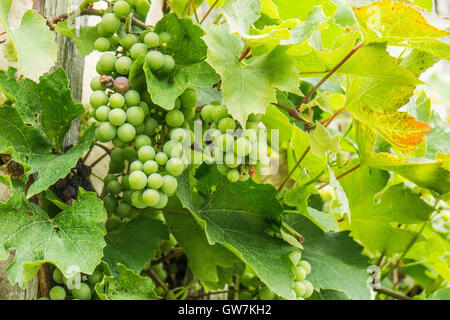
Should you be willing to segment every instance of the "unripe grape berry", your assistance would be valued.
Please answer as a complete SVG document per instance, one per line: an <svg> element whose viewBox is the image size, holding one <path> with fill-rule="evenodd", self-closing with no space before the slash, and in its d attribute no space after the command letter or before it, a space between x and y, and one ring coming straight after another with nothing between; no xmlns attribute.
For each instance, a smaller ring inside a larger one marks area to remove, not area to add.
<svg viewBox="0 0 450 320"><path fill-rule="evenodd" d="M254 122L258 123L257 122L261 121L262 117L262 114L250 114L248 118L248 121Z"/></svg>
<svg viewBox="0 0 450 320"><path fill-rule="evenodd" d="M108 104L108 100L109 100L108 96L104 91L98 90L96 91L94 91L90 96L90 103L92 107L96 109L97 108L101 106L104 106Z"/></svg>
<svg viewBox="0 0 450 320"><path fill-rule="evenodd" d="M188 133L185 129L181 128L175 128L170 134L171 139L180 142L182 142L187 139L189 134Z"/></svg>
<svg viewBox="0 0 450 320"><path fill-rule="evenodd" d="M137 106L140 104L140 97L139 93L135 90L130 90L124 95L125 99L125 102L128 107Z"/></svg>
<svg viewBox="0 0 450 320"><path fill-rule="evenodd" d="M159 127L159 124L157 120L153 118L150 117L145 120L145 134L149 136L152 136L156 134L155 130Z"/></svg>
<svg viewBox="0 0 450 320"><path fill-rule="evenodd" d="M125 103L125 99L124 96L119 93L113 93L109 98L109 103L111 108L121 108L123 107Z"/></svg>
<svg viewBox="0 0 450 320"><path fill-rule="evenodd" d="M164 193L160 192L160 201L154 207L154 208L158 209L162 209L167 206L168 200L168 196Z"/></svg>
<svg viewBox="0 0 450 320"><path fill-rule="evenodd" d="M130 205L132 204L132 195L134 191L131 190L131 188L130 186L129 188L130 190L124 191L122 196L122 200L126 203Z"/></svg>
<svg viewBox="0 0 450 320"><path fill-rule="evenodd" d="M133 34L125 34L121 39L120 43L123 47L127 49L131 49L137 42L138 41L137 37Z"/></svg>
<svg viewBox="0 0 450 320"><path fill-rule="evenodd" d="M145 188L147 184L147 177L144 172L140 171L135 171L131 173L129 177L129 181L130 187L134 190L141 190Z"/></svg>
<svg viewBox="0 0 450 320"><path fill-rule="evenodd" d="M108 183L106 187L106 191L110 194L114 196L118 195L122 190L120 183L116 180L113 180Z"/></svg>
<svg viewBox="0 0 450 320"><path fill-rule="evenodd" d="M143 43L137 43L133 45L130 50L130 54L133 60L136 60L139 56L147 54L148 49L146 45Z"/></svg>
<svg viewBox="0 0 450 320"><path fill-rule="evenodd" d="M212 112L211 116L213 120L213 121L218 123L219 121L228 116L228 111L226 107L224 106L217 106Z"/></svg>
<svg viewBox="0 0 450 320"><path fill-rule="evenodd" d="M130 107L126 112L127 122L133 125L133 126L137 126L142 125L145 119L145 113L142 108L136 106L134 107Z"/></svg>
<svg viewBox="0 0 450 320"><path fill-rule="evenodd" d="M109 107L105 106L102 106L98 108L97 109L95 112L95 117L98 121L103 122L108 121L108 115L111 109Z"/></svg>
<svg viewBox="0 0 450 320"><path fill-rule="evenodd" d="M118 127L124 124L126 120L126 114L124 110L122 109L114 109L110 111L108 115L108 119L111 124Z"/></svg>
<svg viewBox="0 0 450 320"><path fill-rule="evenodd" d="M166 153L162 152L158 152L155 156L155 160L158 165L161 166L165 166L168 160L168 157Z"/></svg>
<svg viewBox="0 0 450 320"><path fill-rule="evenodd" d="M169 126L174 128L179 127L183 124L184 120L184 116L182 112L178 110L172 110L167 113L165 118L166 122Z"/></svg>
<svg viewBox="0 0 450 320"><path fill-rule="evenodd" d="M125 191L130 190L129 181L129 175L126 175L122 177L121 183L122 191Z"/></svg>
<svg viewBox="0 0 450 320"><path fill-rule="evenodd" d="M239 137L235 142L234 146L234 150L235 154L239 157L243 157L247 156L250 152L251 146L250 142L244 137Z"/></svg>
<svg viewBox="0 0 450 320"><path fill-rule="evenodd" d="M189 120L193 119L196 113L196 109L195 108L189 109L183 107L183 108L180 109L184 116L185 120Z"/></svg>
<svg viewBox="0 0 450 320"><path fill-rule="evenodd" d="M103 201L105 208L108 213L114 213L118 205L118 202L116 198L108 195L104 197Z"/></svg>
<svg viewBox="0 0 450 320"><path fill-rule="evenodd" d="M159 37L161 46L167 46L168 43L170 43L171 37L170 33L166 32L163 32L159 34ZM163 45L164 44L166 45Z"/></svg>
<svg viewBox="0 0 450 320"><path fill-rule="evenodd" d="M149 160L154 160L155 158L156 153L154 148L151 146L147 145L142 147L138 150L138 157L141 162L145 162Z"/></svg>
<svg viewBox="0 0 450 320"><path fill-rule="evenodd" d="M247 120L246 127L247 131L248 129L252 129L257 130L258 128L258 124L256 122L248 121Z"/></svg>
<svg viewBox="0 0 450 320"><path fill-rule="evenodd" d="M157 34L153 32L149 32L145 35L144 40L145 44L150 48L154 48L159 46L160 42L158 34Z"/></svg>
<svg viewBox="0 0 450 320"><path fill-rule="evenodd" d="M234 131L236 128L236 124L234 120L232 118L226 117L219 121L218 125L218 129L223 133L224 133L230 130Z"/></svg>
<svg viewBox="0 0 450 320"><path fill-rule="evenodd" d="M123 56L118 59L117 60L115 64L115 69L119 74L123 75L127 75L129 74L133 64L133 62L130 57L125 56Z"/></svg>
<svg viewBox="0 0 450 320"><path fill-rule="evenodd" d="M106 222L105 227L108 232L110 232L119 228L122 224L122 222L120 218L116 216L110 216Z"/></svg>
<svg viewBox="0 0 450 320"><path fill-rule="evenodd" d="M90 300L91 298L91 291L90 287L86 284L85 283L81 283L80 282L78 290L77 288L75 288L72 290L72 294L75 299L84 300Z"/></svg>
<svg viewBox="0 0 450 320"><path fill-rule="evenodd" d="M227 174L230 169L229 167L223 164L220 164L220 163L216 165L216 167L220 174L224 175L228 175Z"/></svg>
<svg viewBox="0 0 450 320"><path fill-rule="evenodd" d="M136 160L138 157L137 152L133 147L129 146L123 149L123 155L126 160L131 161Z"/></svg>
<svg viewBox="0 0 450 320"><path fill-rule="evenodd" d="M303 298L308 298L313 294L314 290L314 288L310 281L306 280L305 280L303 281L302 281L305 288L306 289L304 295L303 293Z"/></svg>
<svg viewBox="0 0 450 320"><path fill-rule="evenodd" d="M304 280L307 274L304 268L300 266L296 266L295 268L294 266L294 272L295 278L297 281L301 281Z"/></svg>
<svg viewBox="0 0 450 320"><path fill-rule="evenodd" d="M134 142L135 148L139 150L141 147L146 146L150 146L152 143L151 138L146 135L137 135Z"/></svg>
<svg viewBox="0 0 450 320"><path fill-rule="evenodd" d="M154 160L148 160L143 164L143 168L142 169L146 175L150 175L157 172L159 167L156 161Z"/></svg>
<svg viewBox="0 0 450 320"><path fill-rule="evenodd" d="M136 208L141 209L148 207L148 205L147 204L143 202L142 196L143 192L141 191L135 191L132 195L132 206Z"/></svg>
<svg viewBox="0 0 450 320"><path fill-rule="evenodd" d="M163 184L161 188L161 191L170 196L174 194L176 192L178 185L177 179L170 175L166 175L164 176L163 177Z"/></svg>
<svg viewBox="0 0 450 320"><path fill-rule="evenodd" d="M65 300L66 296L66 292L63 287L59 286L54 286L50 291L49 295L51 300Z"/></svg>
<svg viewBox="0 0 450 320"><path fill-rule="evenodd" d="M101 68L102 69L104 73L111 73L115 71L115 66L117 59L114 53L106 53L102 55L99 61Z"/></svg>
<svg viewBox="0 0 450 320"><path fill-rule="evenodd" d="M214 111L215 107L214 105L206 105L202 108L201 112L201 116L202 120L208 123L213 122L212 115L213 109Z"/></svg>
<svg viewBox="0 0 450 320"><path fill-rule="evenodd" d="M130 163L130 172L138 171L142 171L143 169L143 164L140 160L136 160Z"/></svg>
<svg viewBox="0 0 450 320"><path fill-rule="evenodd" d="M142 197L143 202L149 206L153 207L157 205L160 202L161 198L160 192L159 192L156 190L150 189L148 189L143 192Z"/></svg>
<svg viewBox="0 0 450 320"><path fill-rule="evenodd" d="M125 142L130 142L135 138L136 134L136 130L133 125L132 125L128 123L124 123L124 124L120 126L117 130L117 135L119 138L121 140Z"/></svg>
<svg viewBox="0 0 450 320"><path fill-rule="evenodd" d="M94 46L95 50L102 52L109 51L111 46L111 45L108 39L103 37L100 37L95 41Z"/></svg>
<svg viewBox="0 0 450 320"><path fill-rule="evenodd" d="M123 219L128 218L132 212L132 207L126 203L122 202L123 203L119 204L116 210L116 215Z"/></svg>
<svg viewBox="0 0 450 320"><path fill-rule="evenodd" d="M148 178L148 184L147 182L148 187L155 190L161 188L163 184L163 178L161 175L157 173L152 173Z"/></svg>
<svg viewBox="0 0 450 320"><path fill-rule="evenodd" d="M105 89L102 85L100 80L100 76L95 76L97 77L92 78L90 82L90 87L92 90L93 91L104 91Z"/></svg>
<svg viewBox="0 0 450 320"><path fill-rule="evenodd" d="M123 77L118 77L114 82L114 89L119 93L123 95L127 93L128 92L130 88L129 81L127 78Z"/></svg>
<svg viewBox="0 0 450 320"><path fill-rule="evenodd" d="M261 288L258 294L261 300L273 300L276 298L276 294L271 291L267 286L265 286Z"/></svg>
<svg viewBox="0 0 450 320"><path fill-rule="evenodd" d="M141 15L144 16L146 16L148 13L150 9L150 3L146 0L136 0L136 12Z"/></svg>
<svg viewBox="0 0 450 320"><path fill-rule="evenodd" d="M173 176L178 176L182 174L185 168L184 164L181 159L176 158L172 158L168 160L165 166L168 173Z"/></svg>
<svg viewBox="0 0 450 320"><path fill-rule="evenodd" d="M234 141L234 137L231 135L226 133L220 135L215 139L215 143L219 149L220 150L224 152L229 151L233 149Z"/></svg>
<svg viewBox="0 0 450 320"><path fill-rule="evenodd" d="M120 20L115 14L111 13L106 13L103 17L101 22L102 26L102 30L104 34L104 36L109 37L110 37L119 29L120 25Z"/></svg>
<svg viewBox="0 0 450 320"><path fill-rule="evenodd" d="M163 146L163 152L167 154L167 156L172 157L181 157L181 156L183 152L183 148L181 144L177 141L173 140L168 140Z"/></svg>
<svg viewBox="0 0 450 320"><path fill-rule="evenodd" d="M187 109L192 109L196 107L197 103L197 94L196 90L192 88L188 88L181 96L180 98L182 106Z"/></svg>
<svg viewBox="0 0 450 320"><path fill-rule="evenodd" d="M99 270L98 269L94 271L93 274L88 276L88 282L93 286L101 281L103 277L103 273Z"/></svg>
<svg viewBox="0 0 450 320"><path fill-rule="evenodd" d="M298 263L298 266L302 267L305 271L307 275L310 274L311 270L311 266L308 261L303 260Z"/></svg>
<svg viewBox="0 0 450 320"><path fill-rule="evenodd" d="M115 3L113 7L113 11L116 16L120 18L120 17L124 17L129 15L131 11L131 8L127 1L121 0Z"/></svg>
<svg viewBox="0 0 450 320"><path fill-rule="evenodd" d="M161 66L161 71L164 72L171 72L175 67L175 60L169 55L164 55L164 63L162 67Z"/></svg>
<svg viewBox="0 0 450 320"><path fill-rule="evenodd" d="M64 283L63 279L64 281L64 277L63 275L59 269L55 268L52 275L54 281L58 284L62 284Z"/></svg>
<svg viewBox="0 0 450 320"><path fill-rule="evenodd" d="M116 137L117 132L116 128L109 123L108 122L104 122L97 127L96 132L96 139L102 142L106 142L110 141Z"/></svg>
<svg viewBox="0 0 450 320"><path fill-rule="evenodd" d="M150 69L154 71L158 70L163 67L165 59L163 54L161 52L157 51L149 51L146 56L147 64L149 65Z"/></svg>
<svg viewBox="0 0 450 320"><path fill-rule="evenodd" d="M228 171L227 175L227 179L231 182L233 183L238 181L240 176L240 175L239 171L235 169L232 169Z"/></svg>
<svg viewBox="0 0 450 320"><path fill-rule="evenodd" d="M306 292L306 288L303 282L301 281L295 281L294 284L294 291L297 297L302 297Z"/></svg>

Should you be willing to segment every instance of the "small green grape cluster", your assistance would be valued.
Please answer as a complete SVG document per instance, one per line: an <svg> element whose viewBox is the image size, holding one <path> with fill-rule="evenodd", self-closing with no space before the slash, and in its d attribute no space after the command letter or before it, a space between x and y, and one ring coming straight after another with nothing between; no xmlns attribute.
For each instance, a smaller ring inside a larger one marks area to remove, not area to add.
<svg viewBox="0 0 450 320"><path fill-rule="evenodd" d="M267 137L264 129L258 127L258 123L261 119L261 115L257 115L251 114L248 119L245 130L230 116L226 107L219 104L208 104L203 107L201 111L201 118L207 129L204 135L203 144L204 149L210 157L205 159L205 161L216 164L219 172L227 177L230 182L245 181L254 176L256 169L269 164L269 159L267 153Z"/></svg>
<svg viewBox="0 0 450 320"><path fill-rule="evenodd" d="M307 299L312 295L314 291L314 287L310 281L306 280L307 275L309 275L311 271L311 265L306 261L301 259L301 252L296 252L291 255L291 260L294 262L295 266L293 270L295 278L294 285L294 289L295 294L299 300Z"/></svg>
<svg viewBox="0 0 450 320"><path fill-rule="evenodd" d="M53 272L52 277L55 284L51 289L48 297L42 297L38 300L90 300L95 298L95 285L103 280L103 273L98 267L92 275L81 275L82 282L76 287L72 289L69 289L68 282L72 280L65 278L60 270L56 268Z"/></svg>

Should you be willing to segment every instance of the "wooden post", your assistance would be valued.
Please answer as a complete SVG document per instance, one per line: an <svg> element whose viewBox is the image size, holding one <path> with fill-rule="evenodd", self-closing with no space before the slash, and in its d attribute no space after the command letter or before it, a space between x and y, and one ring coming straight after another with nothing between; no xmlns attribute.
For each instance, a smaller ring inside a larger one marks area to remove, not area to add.
<svg viewBox="0 0 450 320"><path fill-rule="evenodd" d="M72 39L60 34L56 34L56 39L59 49L58 54L57 67L62 66L68 76L70 82L69 86L72 92L72 96L75 102L81 102L83 89L84 59L79 53ZM35 300L38 296L38 291L40 291L40 295L44 294L48 294L48 286L39 286L39 282L48 284L51 280L51 274L52 268L48 265L43 265L39 271L38 275L28 282L28 286L25 290L21 289L18 285L14 286L10 296L10 300ZM67 1L45 1L41 0L40 3L42 12L47 16L56 16L67 12ZM64 142L65 146L74 145L78 141L79 135L80 119L78 118L73 121L70 129L65 138ZM84 24L87 18L82 18ZM77 0L74 2L82 2Z"/></svg>

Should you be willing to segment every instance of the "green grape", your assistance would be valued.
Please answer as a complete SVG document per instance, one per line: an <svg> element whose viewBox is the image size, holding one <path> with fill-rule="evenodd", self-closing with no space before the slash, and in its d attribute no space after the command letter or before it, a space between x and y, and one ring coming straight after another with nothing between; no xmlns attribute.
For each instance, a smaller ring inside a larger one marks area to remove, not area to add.
<svg viewBox="0 0 450 320"><path fill-rule="evenodd" d="M240 176L239 181L243 182L247 181L250 178L249 169L248 167L244 167L241 173L240 172Z"/></svg>
<svg viewBox="0 0 450 320"><path fill-rule="evenodd" d="M170 175L166 175L162 177L163 183L161 189L161 191L170 196L172 195L176 192L178 185L177 179Z"/></svg>
<svg viewBox="0 0 450 320"><path fill-rule="evenodd" d="M116 137L116 138L113 139L112 142L115 147L123 148L127 146L127 144Z"/></svg>
<svg viewBox="0 0 450 320"><path fill-rule="evenodd" d="M91 290L89 286L85 283L80 283L79 288L76 288L72 290L72 294L75 299L84 300L90 300L91 298Z"/></svg>
<svg viewBox="0 0 450 320"><path fill-rule="evenodd" d="M304 294L302 296L307 299L308 298L313 294L314 290L314 288L311 282L307 280L303 280L305 281L302 281L305 288L306 289Z"/></svg>
<svg viewBox="0 0 450 320"><path fill-rule="evenodd" d="M137 43L133 45L130 50L130 54L133 60L136 60L139 56L147 54L148 49L146 45L143 43Z"/></svg>
<svg viewBox="0 0 450 320"><path fill-rule="evenodd" d="M252 129L257 130L258 128L258 124L256 122L248 121L247 120L246 127L247 131L248 129Z"/></svg>
<svg viewBox="0 0 450 320"><path fill-rule="evenodd" d="M182 174L185 168L184 164L181 159L176 158L172 158L168 160L165 167L168 173L173 176L178 176Z"/></svg>
<svg viewBox="0 0 450 320"><path fill-rule="evenodd" d="M180 98L178 98L175 100L175 104L174 109L175 109L179 110L181 107L181 102Z"/></svg>
<svg viewBox="0 0 450 320"><path fill-rule="evenodd" d="M96 91L94 91L90 96L90 103L92 107L96 109L97 108L101 106L106 106L108 103L108 96L104 91L98 90Z"/></svg>
<svg viewBox="0 0 450 320"><path fill-rule="evenodd" d="M117 60L115 64L115 69L117 72L118 73L122 75L127 75L129 74L133 64L133 60L130 58L126 56L123 56L118 59Z"/></svg>
<svg viewBox="0 0 450 320"><path fill-rule="evenodd" d="M204 106L201 111L201 116L202 120L208 123L214 122L213 121L212 116L213 110L214 112L215 106L210 104Z"/></svg>
<svg viewBox="0 0 450 320"><path fill-rule="evenodd" d="M160 201L153 207L157 209L162 209L166 206L168 202L168 198L167 194L160 192Z"/></svg>
<svg viewBox="0 0 450 320"><path fill-rule="evenodd" d="M182 112L178 110L172 110L167 113L165 118L166 122L169 126L174 128L179 127L183 124L184 120L184 116Z"/></svg>
<svg viewBox="0 0 450 320"><path fill-rule="evenodd" d="M139 107L143 109L146 117L147 116L148 116L150 112L149 108L147 103L143 101L142 101L139 103Z"/></svg>
<svg viewBox="0 0 450 320"><path fill-rule="evenodd" d="M154 160L155 158L156 152L154 148L151 146L147 145L142 147L138 150L138 157L140 161L144 163L145 162L149 160Z"/></svg>
<svg viewBox="0 0 450 320"><path fill-rule="evenodd" d="M128 107L137 106L140 104L140 97L139 93L135 90L130 90L124 95L125 99L125 102Z"/></svg>
<svg viewBox="0 0 450 320"><path fill-rule="evenodd" d="M155 156L155 160L158 165L161 166L165 166L168 160L168 157L166 153L162 152L158 152Z"/></svg>
<svg viewBox="0 0 450 320"><path fill-rule="evenodd" d="M137 152L133 147L129 146L123 149L123 155L126 160L131 161L136 160L138 157Z"/></svg>
<svg viewBox="0 0 450 320"><path fill-rule="evenodd" d="M219 149L220 150L223 152L229 151L233 149L234 141L234 137L231 135L226 133L220 135L215 139L215 143Z"/></svg>
<svg viewBox="0 0 450 320"><path fill-rule="evenodd" d="M196 109L195 108L191 109L188 109L183 107L183 108L180 109L184 116L185 120L190 120L194 118L196 111Z"/></svg>
<svg viewBox="0 0 450 320"><path fill-rule="evenodd" d="M181 144L177 141L173 140L170 140L166 142L163 147L163 152L167 154L167 156L172 157L181 157L181 156L183 152L183 148Z"/></svg>
<svg viewBox="0 0 450 320"><path fill-rule="evenodd" d="M52 277L54 281L58 284L62 284L64 283L63 278L64 280L64 277L60 270L56 268L55 268L52 274Z"/></svg>
<svg viewBox="0 0 450 320"><path fill-rule="evenodd" d="M63 287L59 286L54 286L50 291L50 299L53 300L65 300L66 296L66 292Z"/></svg>
<svg viewBox="0 0 450 320"><path fill-rule="evenodd" d="M125 103L125 99L124 96L119 93L113 93L109 98L109 103L111 108L121 108L123 107Z"/></svg>
<svg viewBox="0 0 450 320"><path fill-rule="evenodd" d="M248 288L252 287L252 280L255 276L249 272L245 272L241 277L240 282L243 287Z"/></svg>
<svg viewBox="0 0 450 320"><path fill-rule="evenodd" d="M106 106L101 106L95 110L95 117L97 121L103 122L108 121L108 117L109 113L111 110L112 109Z"/></svg>
<svg viewBox="0 0 450 320"><path fill-rule="evenodd" d="M171 37L170 33L166 32L163 32L159 34L159 37L161 46L165 47L170 42L171 38Z"/></svg>
<svg viewBox="0 0 450 320"><path fill-rule="evenodd" d="M157 34L153 32L149 32L145 34L144 40L145 44L150 48L154 48L159 46L160 42L158 34Z"/></svg>
<svg viewBox="0 0 450 320"><path fill-rule="evenodd" d="M161 66L161 71L164 72L171 72L175 67L175 60L169 55L164 55L164 62L162 68Z"/></svg>
<svg viewBox="0 0 450 320"><path fill-rule="evenodd" d="M135 127L136 131L136 135L143 135L144 131L145 131L145 127L144 123L141 124Z"/></svg>
<svg viewBox="0 0 450 320"><path fill-rule="evenodd" d="M139 150L140 148L144 146L148 146L152 145L152 142L150 137L142 134L143 135L140 135L136 136L135 141L134 139L134 144L135 148Z"/></svg>
<svg viewBox="0 0 450 320"><path fill-rule="evenodd" d="M223 133L228 132L226 131L230 130L234 131L236 128L236 124L234 120L232 118L226 117L219 121L218 125L218 129Z"/></svg>
<svg viewBox="0 0 450 320"><path fill-rule="evenodd" d="M120 42L123 47L127 49L130 49L136 44L138 40L136 36L132 34L126 34L121 38L121 42Z"/></svg>
<svg viewBox="0 0 450 320"><path fill-rule="evenodd" d="M113 36L115 32L119 29L121 23L120 20L115 14L111 13L106 13L103 17L100 23L102 26L101 28L103 32L103 36L109 37Z"/></svg>
<svg viewBox="0 0 450 320"><path fill-rule="evenodd" d="M144 191L142 195L142 201L147 205L153 207L157 205L160 202L161 198L160 192L159 192L156 190L150 189L148 189Z"/></svg>
<svg viewBox="0 0 450 320"><path fill-rule="evenodd" d="M116 211L117 216L118 216L123 219L129 217L132 211L132 207L126 203L124 202L123 202L119 204Z"/></svg>
<svg viewBox="0 0 450 320"><path fill-rule="evenodd" d="M136 160L130 163L130 165L129 170L130 168L130 172L138 171L142 171L143 169L143 164L140 160Z"/></svg>
<svg viewBox="0 0 450 320"><path fill-rule="evenodd" d="M120 38L118 35L115 34L108 38L109 42L110 40L111 46L111 50L115 51L118 47L120 44L121 39Z"/></svg>
<svg viewBox="0 0 450 320"><path fill-rule="evenodd" d="M125 168L125 164L123 163L118 163L110 162L109 167L109 172L112 173L122 173Z"/></svg>
<svg viewBox="0 0 450 320"><path fill-rule="evenodd" d="M182 142L186 140L190 135L185 129L181 128L177 128L172 130L170 134L171 140L176 140L174 141Z"/></svg>
<svg viewBox="0 0 450 320"><path fill-rule="evenodd" d="M149 136L152 136L156 134L155 130L159 127L159 124L157 120L153 118L150 117L145 120L145 134Z"/></svg>
<svg viewBox="0 0 450 320"><path fill-rule="evenodd" d="M109 51L111 47L111 45L108 39L103 37L100 37L95 41L94 46L95 50L102 52Z"/></svg>
<svg viewBox="0 0 450 320"><path fill-rule="evenodd" d="M118 195L122 190L120 183L116 180L112 180L114 181L109 182L107 186L106 187L106 191L110 194L114 196Z"/></svg>
<svg viewBox="0 0 450 320"><path fill-rule="evenodd" d="M239 295L239 300L252 300L253 296L251 293L247 292L241 292Z"/></svg>
<svg viewBox="0 0 450 320"><path fill-rule="evenodd" d="M221 163L217 164L217 169L219 172L219 173L223 175L227 175L228 172L230 168L224 164L219 164Z"/></svg>
<svg viewBox="0 0 450 320"><path fill-rule="evenodd" d="M125 191L130 190L129 181L129 177L130 176L126 175L122 177L121 183L122 191Z"/></svg>
<svg viewBox="0 0 450 320"><path fill-rule="evenodd" d="M132 196L132 206L139 209L143 209L148 207L148 205L144 202L143 201L142 196L143 192L141 191L135 191Z"/></svg>
<svg viewBox="0 0 450 320"><path fill-rule="evenodd" d="M146 16L148 13L150 9L150 3L146 0L136 0L136 12L141 15L144 16Z"/></svg>
<svg viewBox="0 0 450 320"><path fill-rule="evenodd" d="M146 60L150 68L155 71L163 67L165 59L164 60L164 56L161 52L157 51L149 51L146 56Z"/></svg>
<svg viewBox="0 0 450 320"><path fill-rule="evenodd" d="M297 297L302 297L306 292L306 288L303 282L304 281L295 281L294 284L294 291Z"/></svg>
<svg viewBox="0 0 450 320"><path fill-rule="evenodd" d="M38 298L38 300L52 300L50 298L46 297L42 297Z"/></svg>
<svg viewBox="0 0 450 320"><path fill-rule="evenodd" d="M100 80L100 76L95 76L97 77L92 78L90 82L90 88L94 91L105 91L105 87L104 89L103 87Z"/></svg>
<svg viewBox="0 0 450 320"><path fill-rule="evenodd" d="M311 270L311 264L310 266L309 262L303 260L298 263L298 266L303 268L305 270L306 274L306 275L310 274Z"/></svg>
<svg viewBox="0 0 450 320"><path fill-rule="evenodd" d="M123 152L123 150L119 148L116 148L111 151L110 157L112 162L116 162L119 163L124 161Z"/></svg>
<svg viewBox="0 0 450 320"><path fill-rule="evenodd" d="M115 71L115 66L117 59L114 53L106 53L102 55L99 61L101 69L102 69L104 73L111 73Z"/></svg>
<svg viewBox="0 0 450 320"><path fill-rule="evenodd" d="M295 278L297 281L301 281L304 280L307 274L304 268L300 266L295 266L293 270L294 272Z"/></svg>
<svg viewBox="0 0 450 320"><path fill-rule="evenodd" d="M106 222L105 227L108 232L110 232L119 228L122 224L122 222L120 218L116 216L110 216Z"/></svg>
<svg viewBox="0 0 450 320"><path fill-rule="evenodd" d="M136 134L136 129L131 124L125 123L124 124L120 126L117 130L117 135L119 138L121 140L125 142L130 142L135 138Z"/></svg>
<svg viewBox="0 0 450 320"><path fill-rule="evenodd" d="M219 121L228 116L228 111L226 107L224 106L217 106L212 112L211 116L213 121L218 123Z"/></svg>
<svg viewBox="0 0 450 320"><path fill-rule="evenodd" d="M252 143L257 142L258 136L257 130L253 129L247 129L245 133L245 137Z"/></svg>
<svg viewBox="0 0 450 320"><path fill-rule="evenodd" d="M118 205L118 203L117 199L113 197L108 195L109 196L105 196L103 200L104 206L107 212L110 213L115 212L116 209Z"/></svg>
<svg viewBox="0 0 450 320"><path fill-rule="evenodd" d="M250 114L248 118L248 121L255 122L255 123L260 122L262 118L262 114Z"/></svg>
<svg viewBox="0 0 450 320"><path fill-rule="evenodd" d="M130 187L134 190L140 190L144 189L147 184L147 177L144 172L140 171L135 171L131 173L129 177L129 181Z"/></svg>
<svg viewBox="0 0 450 320"><path fill-rule="evenodd" d="M126 203L130 205L132 204L132 195L134 191L128 190L126 191L124 191L122 196L122 200Z"/></svg>
<svg viewBox="0 0 450 320"><path fill-rule="evenodd" d="M103 277L103 272L99 271L101 270L96 269L93 273L92 275L88 275L88 282L93 286L94 286L98 283L102 281Z"/></svg>
<svg viewBox="0 0 450 320"><path fill-rule="evenodd" d="M135 106L136 107L130 107L126 112L126 114L127 122L133 125L134 126L138 126L144 123L145 117L145 113L143 109L139 107Z"/></svg>
<svg viewBox="0 0 450 320"><path fill-rule="evenodd" d="M114 109L110 111L108 115L108 119L111 124L118 127L124 124L126 120L126 114L124 110L120 109Z"/></svg>
<svg viewBox="0 0 450 320"><path fill-rule="evenodd" d="M121 0L115 3L113 7L113 11L116 16L120 18L120 17L124 17L129 15L131 11L131 8L127 1Z"/></svg>
<svg viewBox="0 0 450 320"><path fill-rule="evenodd" d="M235 169L232 169L228 171L227 175L227 179L231 182L233 183L238 181L240 176L240 175L239 171Z"/></svg>
<svg viewBox="0 0 450 320"><path fill-rule="evenodd" d="M235 141L234 146L234 150L235 154L239 157L244 157L248 155L249 155L251 146L250 142L244 137L240 137Z"/></svg>
<svg viewBox="0 0 450 320"><path fill-rule="evenodd" d="M181 96L180 98L182 106L187 109L193 109L196 107L197 103L197 94L196 90L192 88L189 88L185 90L185 91Z"/></svg>
<svg viewBox="0 0 450 320"><path fill-rule="evenodd" d="M117 180L116 176L113 174L107 174L104 179L104 181L103 179L105 185L107 185L110 181Z"/></svg>
<svg viewBox="0 0 450 320"><path fill-rule="evenodd" d="M107 75L108 73L103 70L101 66L100 61L98 61L96 65L96 70L98 74L103 75Z"/></svg>
<svg viewBox="0 0 450 320"><path fill-rule="evenodd" d="M276 298L276 294L271 291L267 286L265 286L261 288L258 294L258 295L261 300L273 300Z"/></svg>
<svg viewBox="0 0 450 320"><path fill-rule="evenodd" d="M147 160L143 165L143 169L142 169L146 175L150 175L157 172L159 167L156 161L152 160Z"/></svg>
<svg viewBox="0 0 450 320"><path fill-rule="evenodd" d="M157 173L152 173L148 178L148 184L147 182L148 187L155 190L161 188L163 184L163 178L161 175Z"/></svg>
<svg viewBox="0 0 450 320"><path fill-rule="evenodd" d="M99 125L96 130L96 138L101 142L106 142L110 141L116 137L117 132L116 128L109 123L108 122L104 122Z"/></svg>

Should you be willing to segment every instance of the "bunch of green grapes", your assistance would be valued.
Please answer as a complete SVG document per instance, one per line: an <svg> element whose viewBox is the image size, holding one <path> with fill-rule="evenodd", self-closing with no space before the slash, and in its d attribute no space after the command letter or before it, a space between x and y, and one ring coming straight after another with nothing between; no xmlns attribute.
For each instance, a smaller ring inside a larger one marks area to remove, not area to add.
<svg viewBox="0 0 450 320"><path fill-rule="evenodd" d="M246 124L245 130L230 116L226 107L219 104L208 104L203 107L201 111L201 118L207 129L205 133L203 146L207 151L210 156L209 162L216 164L219 172L227 177L230 182L245 181L254 176L256 169L254 169L269 165L269 159L267 155L267 136L263 129L258 127L258 123L261 119L261 115L250 115Z"/></svg>
<svg viewBox="0 0 450 320"><path fill-rule="evenodd" d="M294 290L296 297L300 300L308 298L312 295L314 291L314 287L310 281L306 280L307 275L309 275L311 271L311 265L306 261L301 259L301 252L296 252L291 255L291 260L294 262L295 266L293 270L295 278L294 285Z"/></svg>
<svg viewBox="0 0 450 320"><path fill-rule="evenodd" d="M98 267L92 275L82 275L81 277L82 281L79 285L72 289L69 288L68 283L70 279L65 278L59 269L55 269L52 274L53 280L55 284L51 289L48 297L42 297L38 300L90 300L94 298L95 294L95 285L103 280L103 273Z"/></svg>

